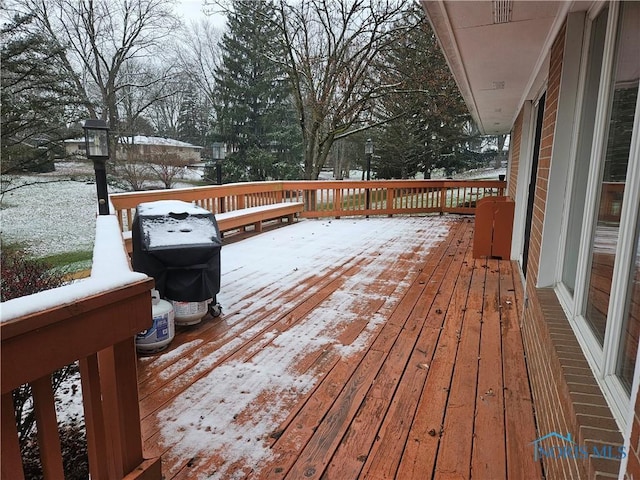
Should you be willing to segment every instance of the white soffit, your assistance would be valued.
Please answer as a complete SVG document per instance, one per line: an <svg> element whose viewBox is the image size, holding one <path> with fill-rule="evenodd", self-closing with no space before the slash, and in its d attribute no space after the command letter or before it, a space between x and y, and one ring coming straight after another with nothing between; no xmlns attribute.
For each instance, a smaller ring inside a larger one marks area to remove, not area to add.
<svg viewBox="0 0 640 480"><path fill-rule="evenodd" d="M508 133L534 77L547 54L546 50L567 10L568 3L560 1L525 1L521 0L463 1L436 0L423 2L424 7L444 51L450 66L463 95L481 131L487 134Z"/></svg>

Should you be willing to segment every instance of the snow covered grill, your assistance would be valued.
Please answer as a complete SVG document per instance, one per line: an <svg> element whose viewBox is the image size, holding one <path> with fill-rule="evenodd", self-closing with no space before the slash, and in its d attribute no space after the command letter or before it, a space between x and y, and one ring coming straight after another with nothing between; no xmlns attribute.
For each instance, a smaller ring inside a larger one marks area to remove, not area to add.
<svg viewBox="0 0 640 480"><path fill-rule="evenodd" d="M187 325L198 323L208 310L214 317L220 314L220 308L216 300L216 296L220 289L220 252L222 244L216 219L208 210L186 202L171 200L142 203L137 207L132 232L133 255L132 260L134 270L153 277L161 297L181 305L188 303L198 304L194 310L198 315L188 315L181 317L177 309L175 320L178 325Z"/></svg>

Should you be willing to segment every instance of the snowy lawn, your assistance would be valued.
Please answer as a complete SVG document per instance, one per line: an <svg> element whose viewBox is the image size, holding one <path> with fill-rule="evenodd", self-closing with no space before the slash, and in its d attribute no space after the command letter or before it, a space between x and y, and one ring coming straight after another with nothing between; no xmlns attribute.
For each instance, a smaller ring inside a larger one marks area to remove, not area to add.
<svg viewBox="0 0 640 480"><path fill-rule="evenodd" d="M95 234L95 219L97 212L97 196L92 165L87 162L67 162L56 164L56 171L45 174L15 177L14 182L22 184L33 184L10 191L3 196L0 206L2 240L22 244L30 254L38 258L68 252L89 251L93 249ZM185 170L184 179L192 181L201 180L202 168ZM109 185L108 193L123 191ZM182 182L177 187L188 187L193 185Z"/></svg>
<svg viewBox="0 0 640 480"><path fill-rule="evenodd" d="M96 187L94 183L83 181L61 181L50 183L52 179L45 177L21 177L22 181L35 184L19 188L4 195L2 203L2 240L22 243L27 247L27 251L34 256L41 257L64 252L89 251L93 249L97 203Z"/></svg>

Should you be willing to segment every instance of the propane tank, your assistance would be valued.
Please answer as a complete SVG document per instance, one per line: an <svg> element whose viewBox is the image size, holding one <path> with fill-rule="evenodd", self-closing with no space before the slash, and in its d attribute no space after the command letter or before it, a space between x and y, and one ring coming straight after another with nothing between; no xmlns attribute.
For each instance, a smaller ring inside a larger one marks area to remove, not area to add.
<svg viewBox="0 0 640 480"><path fill-rule="evenodd" d="M212 299L199 302L186 302L170 300L168 299L171 303L174 309L175 315L175 324L181 326L187 326L199 323L208 311L208 306Z"/></svg>
<svg viewBox="0 0 640 480"><path fill-rule="evenodd" d="M136 339L136 348L139 353L148 354L158 352L166 348L173 339L175 335L175 325L174 310L171 303L160 298L158 291L154 289L152 292L152 310L153 322L150 328L137 334Z"/></svg>

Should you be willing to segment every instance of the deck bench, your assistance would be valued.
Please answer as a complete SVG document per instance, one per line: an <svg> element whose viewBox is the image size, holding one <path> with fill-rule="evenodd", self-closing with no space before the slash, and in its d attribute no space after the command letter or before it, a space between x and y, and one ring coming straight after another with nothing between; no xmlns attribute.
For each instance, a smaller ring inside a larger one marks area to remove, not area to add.
<svg viewBox="0 0 640 480"><path fill-rule="evenodd" d="M240 209L214 215L221 233L253 225L256 232L262 232L262 222L267 221L287 218L288 223L292 223L296 214L303 212L304 208L304 202L283 202L279 203L265 205ZM132 231L127 231L123 233L123 238L127 252L132 253Z"/></svg>
<svg viewBox="0 0 640 480"><path fill-rule="evenodd" d="M287 218L288 223L292 223L296 214L301 213L304 209L304 202L282 202L280 203L270 204L266 205L235 210L215 215L216 220L220 231L223 232L253 225L256 232L262 232L262 222L265 221Z"/></svg>

